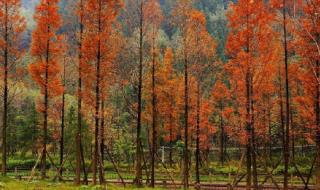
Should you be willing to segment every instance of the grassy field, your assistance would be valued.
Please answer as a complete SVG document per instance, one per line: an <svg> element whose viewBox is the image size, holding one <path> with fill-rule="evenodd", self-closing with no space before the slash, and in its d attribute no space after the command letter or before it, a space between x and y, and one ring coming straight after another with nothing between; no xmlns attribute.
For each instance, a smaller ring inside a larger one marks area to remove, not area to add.
<svg viewBox="0 0 320 190"><path fill-rule="evenodd" d="M33 182L20 181L9 178L2 178L0 176L0 189L3 190L103 190L106 188L99 186L85 186L77 187L73 185L70 183L63 183L48 181L31 181ZM109 185L107 187L108 190L133 190L138 188L133 187L129 187L125 188L119 186ZM142 189L138 189L140 190L150 190L150 188L144 188ZM155 190L162 190L164 189L155 188L157 189L152 189Z"/></svg>
<svg viewBox="0 0 320 190"><path fill-rule="evenodd" d="M80 190L89 189L98 190L103 188L96 186L97 187L89 186L75 187L72 183L74 176L74 171L71 166L67 164L64 171L63 176L68 183L61 183L53 180L54 176L56 176L56 169L48 164L47 176L49 177L47 181L34 181L30 182L24 181L16 181L20 177L25 177L30 176L32 167L34 166L34 159L30 157L24 159L18 158L11 158L8 163L9 169L7 178L0 178L0 190L4 189L15 190L70 190ZM200 179L202 183L223 184L232 183L238 171L239 162L233 160L221 165L217 162L211 162L208 167L203 167L200 171ZM173 165L173 167L166 170L160 165L156 169L155 177L160 182L164 181L171 182L168 172L174 178L175 182L182 182L182 177L179 165ZM308 157L300 157L297 161L300 172L302 173L305 179L309 172L310 168L310 163L313 161ZM134 172L132 167L128 167L128 165L122 164L118 166L122 177L126 180L132 181L134 178ZM280 165L275 169L272 168L272 164L270 162L268 166L268 171L272 171L273 177L274 180L281 184L283 180L283 176L282 175L284 166ZM109 162L105 162L105 179L112 180L118 180L119 176L114 170L113 166ZM295 168L292 166L289 171L290 175L289 182L292 185L302 185L303 183L296 172ZM259 174L258 181L261 182L265 180L266 174L262 167L258 169ZM120 186L108 185L108 190L121 189L125 190L128 189L136 189L133 187L123 188ZM190 176L190 183L194 183L195 175L194 177L195 172L191 167ZM37 169L35 174L36 174L34 179L39 179L39 172ZM245 168L242 167L239 172L241 174L245 174ZM314 184L314 176L310 180L310 184ZM271 180L269 180L265 183L272 184ZM89 178L92 178L92 173L89 173ZM241 181L242 185L245 181L244 179ZM143 170L144 176L145 178L145 170ZM159 187L163 187L161 184Z"/></svg>

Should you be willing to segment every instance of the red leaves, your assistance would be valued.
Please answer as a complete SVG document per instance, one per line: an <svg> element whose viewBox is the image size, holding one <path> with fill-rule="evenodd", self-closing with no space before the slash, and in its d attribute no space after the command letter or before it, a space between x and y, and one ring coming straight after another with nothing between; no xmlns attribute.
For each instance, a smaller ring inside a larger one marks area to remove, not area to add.
<svg viewBox="0 0 320 190"><path fill-rule="evenodd" d="M191 17L192 22L198 23L203 27L207 26L206 25L206 19L204 13L200 12L202 11L193 10L190 14L190 19Z"/></svg>
<svg viewBox="0 0 320 190"><path fill-rule="evenodd" d="M175 73L173 69L174 57L173 51L171 48L167 48L165 52L164 57L163 63L158 70L158 74L157 78L158 86L156 86L157 98L158 103L157 104L160 118L163 122L164 126L164 137L165 141L170 142L175 141L179 133L179 117L181 105L180 102L180 98L182 95L182 90L180 87L182 82Z"/></svg>
<svg viewBox="0 0 320 190"><path fill-rule="evenodd" d="M117 22L116 19L122 6L122 0L103 0L99 1L95 0L89 0L84 3L83 12L79 14L83 15L84 29L84 33L82 54L83 56L80 67L83 72L82 76L84 84L83 99L86 104L91 108L93 108L95 104L91 103L95 101L96 85L99 85L100 92L99 95L103 102L107 98L108 88L113 82L114 75L114 62L120 49L120 35L117 31L114 26Z"/></svg>
<svg viewBox="0 0 320 190"><path fill-rule="evenodd" d="M25 19L21 14L21 5L20 0L0 0L0 53L1 51L0 58L1 65L0 70L3 71L3 63L5 55L4 54L6 48L8 52L8 59L13 61L9 61L8 66L8 76L9 80L19 78L18 74L15 70L17 66L18 61L24 53L24 50L21 49L21 39L26 28L26 24ZM7 36L7 40L6 37L4 37Z"/></svg>
<svg viewBox="0 0 320 190"><path fill-rule="evenodd" d="M264 98L272 95L275 69L275 65L281 56L279 48L276 44L281 44L273 27L275 21L274 16L269 10L267 4L263 1L258 1L241 0L236 4L232 5L228 14L230 33L228 37L226 51L231 58L225 67L226 71L230 74L232 102L235 106L234 114L228 113L229 123L234 134L240 133L244 133L246 128L249 124L256 127L257 134L266 132L264 117L265 112L263 111L266 107ZM241 143L247 142L243 137L248 135L234 136ZM253 114L256 122L251 124L251 120ZM262 121L262 123L261 125L256 121ZM248 104L253 105L248 107ZM248 89L250 93L248 96Z"/></svg>
<svg viewBox="0 0 320 190"><path fill-rule="evenodd" d="M35 15L35 19L37 23L36 28L32 35L32 39L31 54L34 58L34 62L29 65L29 71L33 80L39 85L41 94L45 96L46 90L49 97L52 98L61 95L63 91L63 88L60 81L60 74L61 69L58 61L61 55L60 46L60 40L56 33L59 28L61 23L59 14L58 13L58 0L42 0L36 9Z"/></svg>

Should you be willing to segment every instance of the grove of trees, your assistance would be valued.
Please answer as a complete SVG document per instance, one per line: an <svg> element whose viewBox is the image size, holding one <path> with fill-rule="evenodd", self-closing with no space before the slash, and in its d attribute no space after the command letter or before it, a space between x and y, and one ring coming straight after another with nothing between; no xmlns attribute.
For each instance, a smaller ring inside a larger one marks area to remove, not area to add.
<svg viewBox="0 0 320 190"><path fill-rule="evenodd" d="M17 0L0 0L0 59L1 121L1 171L3 177L20 168L30 171L30 179L39 176L42 180L54 175L59 181L71 176L76 184L106 184L110 176L108 172L115 172L122 183L126 183L122 174L126 173L136 187L149 186L153 188L165 177L175 186L180 182L185 190L192 186L199 190L207 177L218 173L217 168L229 171L222 177L228 181L228 187L232 189L242 182L246 189L259 189L268 183L280 189L289 190L294 182L308 190L311 185L320 190L320 0L314 0L143 0L37 0L32 18L24 10L29 2ZM211 179L210 184L221 183ZM30 164L20 163L30 159Z"/></svg>

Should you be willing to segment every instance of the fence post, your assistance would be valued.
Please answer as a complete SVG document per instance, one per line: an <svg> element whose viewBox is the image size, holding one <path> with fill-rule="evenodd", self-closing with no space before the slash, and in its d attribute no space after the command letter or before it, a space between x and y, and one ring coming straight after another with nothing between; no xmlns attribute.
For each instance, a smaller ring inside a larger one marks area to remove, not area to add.
<svg viewBox="0 0 320 190"><path fill-rule="evenodd" d="M165 163L165 155L164 146L162 146L162 162Z"/></svg>

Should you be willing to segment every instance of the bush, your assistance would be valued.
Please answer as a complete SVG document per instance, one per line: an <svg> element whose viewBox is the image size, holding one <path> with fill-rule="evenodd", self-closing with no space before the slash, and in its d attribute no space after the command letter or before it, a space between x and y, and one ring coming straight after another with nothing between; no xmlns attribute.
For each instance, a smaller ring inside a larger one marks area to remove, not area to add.
<svg viewBox="0 0 320 190"><path fill-rule="evenodd" d="M35 166L36 162L36 160L34 159L27 159L23 160L9 160L7 164L8 171L9 170L14 170L16 167L19 171L19 169L26 169L30 170L31 169ZM46 166L48 169L51 165L49 161L47 159ZM40 166L40 163L39 162L37 168L41 167Z"/></svg>

